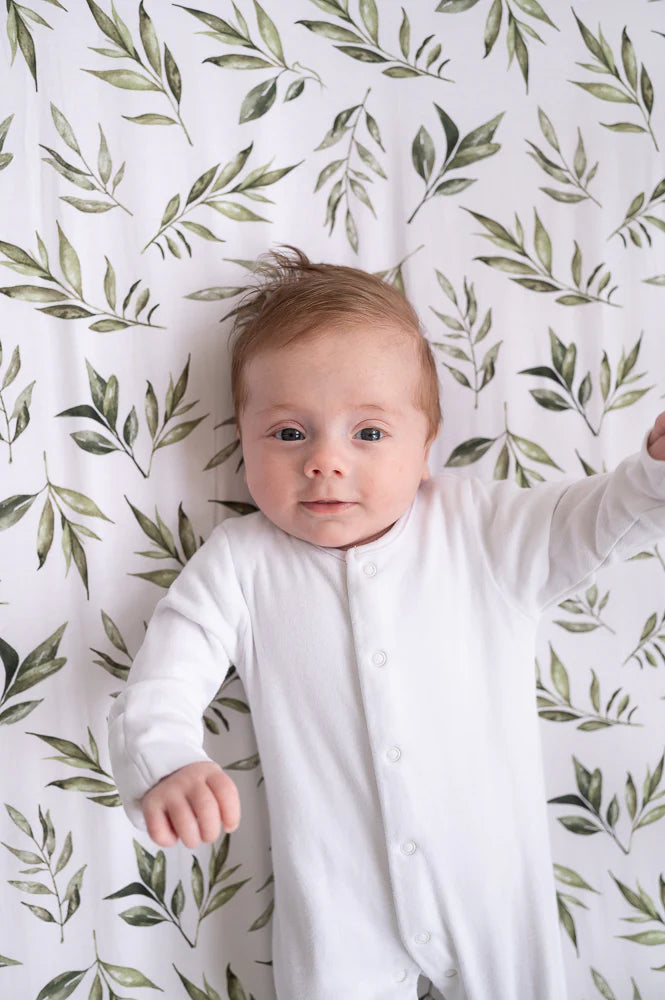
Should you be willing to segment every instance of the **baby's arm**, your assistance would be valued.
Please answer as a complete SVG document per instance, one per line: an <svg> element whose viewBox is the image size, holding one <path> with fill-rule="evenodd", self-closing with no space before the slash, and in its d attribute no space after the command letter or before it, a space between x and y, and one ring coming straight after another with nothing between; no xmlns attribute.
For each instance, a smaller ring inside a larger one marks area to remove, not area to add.
<svg viewBox="0 0 665 1000"><path fill-rule="evenodd" d="M639 452L623 460L614 471L590 476L584 479L555 482L529 489L520 489L508 482L473 483L485 552L496 580L531 615L540 613L543 608L577 587L583 586L602 566L627 557L665 536L665 415L661 413L649 435L645 435Z"/></svg>
<svg viewBox="0 0 665 1000"><path fill-rule="evenodd" d="M157 604L143 643L131 667L126 686L114 702L109 713L109 749L115 781L127 816L140 829L147 829L146 803L159 803L154 811L156 830L172 844L179 836L187 845L195 836L207 839L211 824L207 817L211 795L216 812L213 824L238 825L239 815L236 785L211 761L203 746L203 713L217 693L231 663L242 665L246 636L251 627L231 555L227 534L221 525L189 561L165 597ZM193 829L200 804L206 814L197 833ZM212 784L197 781L202 769L207 775L216 774ZM197 775L195 783L186 776L184 789L176 775Z"/></svg>
<svg viewBox="0 0 665 1000"><path fill-rule="evenodd" d="M222 824L226 832L233 832L238 826L240 819L240 801L237 787L230 777L214 762L200 762L187 765L162 779L142 797L142 809L148 832L153 841L163 847L173 846L179 838L187 848L192 849L198 846L200 842L211 843L217 840L222 831Z"/></svg>

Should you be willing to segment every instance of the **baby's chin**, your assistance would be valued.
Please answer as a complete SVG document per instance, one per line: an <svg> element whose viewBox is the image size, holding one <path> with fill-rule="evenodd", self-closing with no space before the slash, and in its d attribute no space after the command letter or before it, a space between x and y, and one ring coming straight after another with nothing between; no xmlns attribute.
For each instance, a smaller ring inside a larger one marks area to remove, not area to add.
<svg viewBox="0 0 665 1000"><path fill-rule="evenodd" d="M273 518L266 515L276 526L289 535L318 546L344 550L371 542L376 540L389 531L395 522L394 520L380 528L370 525L366 526L346 524L335 519L323 520L309 524L295 523Z"/></svg>

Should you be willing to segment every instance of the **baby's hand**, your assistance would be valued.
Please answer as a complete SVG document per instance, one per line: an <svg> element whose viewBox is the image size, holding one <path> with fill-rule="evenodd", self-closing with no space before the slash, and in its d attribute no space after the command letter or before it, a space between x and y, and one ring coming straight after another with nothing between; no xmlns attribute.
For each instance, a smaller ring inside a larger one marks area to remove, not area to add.
<svg viewBox="0 0 665 1000"><path fill-rule="evenodd" d="M665 460L665 411L657 417L654 425L647 442L647 446L649 453L654 459Z"/></svg>
<svg viewBox="0 0 665 1000"><path fill-rule="evenodd" d="M197 847L201 841L212 844L222 833L222 821L226 831L233 832L240 822L240 803L238 790L234 782L215 762L198 762L184 767L165 777L144 795L142 802L143 813L149 834L153 841L162 847L173 846L179 838L190 849Z"/></svg>

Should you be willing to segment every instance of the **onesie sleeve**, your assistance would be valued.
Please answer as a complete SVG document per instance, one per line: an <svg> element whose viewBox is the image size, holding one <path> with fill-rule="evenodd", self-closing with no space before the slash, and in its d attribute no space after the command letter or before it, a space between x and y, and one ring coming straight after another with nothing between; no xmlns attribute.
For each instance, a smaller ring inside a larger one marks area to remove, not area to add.
<svg viewBox="0 0 665 1000"><path fill-rule="evenodd" d="M215 529L208 540L194 555L156 607L148 626L144 641L132 664L126 687L114 702L109 715L109 746L112 770L125 811L133 824L142 830L146 829L140 804L143 795L162 778L187 764L210 759L203 749L203 713L217 692L231 664L239 660L243 635L249 626L249 616L235 572L227 534L223 524Z"/></svg>
<svg viewBox="0 0 665 1000"><path fill-rule="evenodd" d="M623 460L614 471L575 481L565 481L524 490L506 482L486 485L480 500L482 537L489 567L498 585L509 593L526 614L535 615L570 591L584 585L602 567L628 557L665 536L665 462L651 457L647 449L648 433L639 452Z"/></svg>

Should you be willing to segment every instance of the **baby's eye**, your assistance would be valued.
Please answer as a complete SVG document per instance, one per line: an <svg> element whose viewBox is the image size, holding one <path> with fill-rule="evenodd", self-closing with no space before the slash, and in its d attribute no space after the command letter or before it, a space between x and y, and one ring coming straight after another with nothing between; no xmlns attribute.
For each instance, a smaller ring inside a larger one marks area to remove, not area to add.
<svg viewBox="0 0 665 1000"><path fill-rule="evenodd" d="M280 440L291 441L301 440L303 438L296 437L296 435L302 435L302 433L299 429L291 427L285 427L287 428L282 428L275 432L275 436Z"/></svg>
<svg viewBox="0 0 665 1000"><path fill-rule="evenodd" d="M360 439L368 441L376 441L380 440L382 435L385 436L385 432L378 428L374 427L367 427L361 429L358 433L364 436Z"/></svg>

